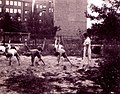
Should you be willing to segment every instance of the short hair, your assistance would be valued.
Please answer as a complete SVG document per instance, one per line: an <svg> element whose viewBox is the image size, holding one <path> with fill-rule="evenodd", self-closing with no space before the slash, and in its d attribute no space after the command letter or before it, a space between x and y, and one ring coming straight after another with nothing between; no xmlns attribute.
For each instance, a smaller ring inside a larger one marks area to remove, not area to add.
<svg viewBox="0 0 120 94"><path fill-rule="evenodd" d="M86 33L82 34L85 36L83 37L88 37L88 34Z"/></svg>

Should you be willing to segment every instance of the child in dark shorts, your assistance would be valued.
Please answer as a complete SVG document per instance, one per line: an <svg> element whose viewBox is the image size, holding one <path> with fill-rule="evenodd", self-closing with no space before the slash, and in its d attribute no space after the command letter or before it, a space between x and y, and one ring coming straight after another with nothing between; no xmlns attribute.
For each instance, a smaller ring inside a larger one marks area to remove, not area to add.
<svg viewBox="0 0 120 94"><path fill-rule="evenodd" d="M54 50L55 52L55 56L59 57L58 58L58 66L60 61L61 56L62 56L67 59L70 63L72 65L73 65L69 59L64 49L63 45L62 45L59 43L57 44L57 39L56 37L54 48L55 46ZM60 41L60 39L58 40L59 41Z"/></svg>

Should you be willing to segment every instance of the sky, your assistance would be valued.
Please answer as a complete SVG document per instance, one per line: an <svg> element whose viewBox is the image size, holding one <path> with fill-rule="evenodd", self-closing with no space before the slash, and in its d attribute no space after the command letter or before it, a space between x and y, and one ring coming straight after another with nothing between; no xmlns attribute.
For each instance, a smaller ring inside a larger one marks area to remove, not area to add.
<svg viewBox="0 0 120 94"><path fill-rule="evenodd" d="M92 13L90 9L89 8L91 4L93 4L99 7L101 7L104 2L105 1L99 0L88 0L88 4L87 9L88 13L93 14L91 15L97 16L99 14L95 13ZM87 28L90 28L93 22L94 23L97 21L91 21L88 17L87 22Z"/></svg>

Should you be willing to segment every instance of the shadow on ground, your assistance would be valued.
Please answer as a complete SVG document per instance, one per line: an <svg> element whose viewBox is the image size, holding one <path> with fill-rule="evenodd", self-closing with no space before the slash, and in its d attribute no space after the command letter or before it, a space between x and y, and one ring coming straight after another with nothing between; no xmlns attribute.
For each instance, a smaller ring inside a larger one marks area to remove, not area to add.
<svg viewBox="0 0 120 94"><path fill-rule="evenodd" d="M21 94L44 94L44 92L50 92L52 88L51 86L45 78L42 78L36 77L32 74L24 74L26 75L13 76L6 80L4 84L7 88L9 90L15 91Z"/></svg>

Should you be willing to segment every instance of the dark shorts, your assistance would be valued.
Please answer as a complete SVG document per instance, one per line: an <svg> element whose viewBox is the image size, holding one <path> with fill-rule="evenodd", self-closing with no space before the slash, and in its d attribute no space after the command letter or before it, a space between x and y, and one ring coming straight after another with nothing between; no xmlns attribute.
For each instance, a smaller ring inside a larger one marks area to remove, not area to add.
<svg viewBox="0 0 120 94"><path fill-rule="evenodd" d="M64 58L68 58L67 57L66 53L62 53L62 55ZM60 55L60 53L58 52L56 52L55 55L56 56Z"/></svg>

